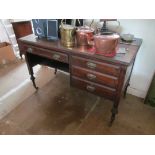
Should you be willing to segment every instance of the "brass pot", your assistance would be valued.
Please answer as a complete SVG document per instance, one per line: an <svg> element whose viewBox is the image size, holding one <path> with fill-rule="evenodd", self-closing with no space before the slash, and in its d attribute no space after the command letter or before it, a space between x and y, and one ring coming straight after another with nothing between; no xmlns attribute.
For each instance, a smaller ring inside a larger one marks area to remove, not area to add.
<svg viewBox="0 0 155 155"><path fill-rule="evenodd" d="M75 31L76 31L75 27L71 25L63 24L63 20L62 19L60 27L61 41L62 44L67 47L73 47L75 44Z"/></svg>
<svg viewBox="0 0 155 155"><path fill-rule="evenodd" d="M105 56L112 57L116 55L117 44L118 46L120 36L118 34L104 35L98 34L94 36L94 42L97 55L98 54L104 55Z"/></svg>
<svg viewBox="0 0 155 155"><path fill-rule="evenodd" d="M90 28L91 27L81 26L83 27L79 27L76 31L76 37L77 45L80 46L85 46L92 45L93 37L94 33L94 29Z"/></svg>

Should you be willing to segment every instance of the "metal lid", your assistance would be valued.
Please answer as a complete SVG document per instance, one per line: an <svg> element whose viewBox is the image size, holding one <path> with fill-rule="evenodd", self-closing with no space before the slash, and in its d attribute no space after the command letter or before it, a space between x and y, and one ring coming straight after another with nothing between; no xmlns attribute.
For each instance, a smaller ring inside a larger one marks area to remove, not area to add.
<svg viewBox="0 0 155 155"><path fill-rule="evenodd" d="M108 40L115 39L119 39L121 37L117 34L113 34L107 35L98 34L93 37L98 38Z"/></svg>
<svg viewBox="0 0 155 155"><path fill-rule="evenodd" d="M80 32L94 32L94 29L90 27L86 26L80 26L82 27L78 27L77 31Z"/></svg>

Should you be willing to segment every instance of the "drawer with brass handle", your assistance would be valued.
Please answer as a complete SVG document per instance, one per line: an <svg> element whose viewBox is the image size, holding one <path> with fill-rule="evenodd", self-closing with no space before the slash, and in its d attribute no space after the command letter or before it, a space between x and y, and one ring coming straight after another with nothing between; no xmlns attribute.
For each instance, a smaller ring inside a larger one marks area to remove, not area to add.
<svg viewBox="0 0 155 155"><path fill-rule="evenodd" d="M118 65L113 65L113 64L102 61L102 62L90 59L78 57L79 56L73 56L72 55L71 60L72 65L82 67L80 68L84 68L92 70L98 72L107 74L112 75L118 77L120 72L120 66Z"/></svg>
<svg viewBox="0 0 155 155"><path fill-rule="evenodd" d="M31 47L27 47L27 52L40 56L41 56L51 59L66 63L70 63L68 61L68 55L66 54L55 51L45 49L39 48L33 46Z"/></svg>
<svg viewBox="0 0 155 155"><path fill-rule="evenodd" d="M118 79L117 77L105 74L93 71L79 67L75 66L72 66L71 69L71 75L74 76L81 78L85 80L91 81L96 83L101 84L108 86L112 88L116 88L118 84Z"/></svg>
<svg viewBox="0 0 155 155"><path fill-rule="evenodd" d="M97 95L106 97L112 99L113 99L116 93L116 89L110 88L103 85L101 85L91 82L75 77L71 77L71 85L78 88L85 90L89 92Z"/></svg>

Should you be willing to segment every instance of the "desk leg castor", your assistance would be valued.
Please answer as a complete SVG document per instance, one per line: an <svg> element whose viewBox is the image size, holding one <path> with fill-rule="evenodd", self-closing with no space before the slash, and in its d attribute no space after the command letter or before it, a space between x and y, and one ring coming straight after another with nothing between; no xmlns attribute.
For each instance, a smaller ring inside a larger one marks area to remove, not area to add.
<svg viewBox="0 0 155 155"><path fill-rule="evenodd" d="M58 73L57 72L57 68L55 68L54 74Z"/></svg>
<svg viewBox="0 0 155 155"><path fill-rule="evenodd" d="M33 76L32 75L30 79L32 80L33 85L36 90L38 90L38 88L35 83L35 77Z"/></svg>
<svg viewBox="0 0 155 155"><path fill-rule="evenodd" d="M118 112L118 108L114 103L114 105L111 111L112 113L111 118L109 124L110 128L111 127L115 119L115 117Z"/></svg>
<svg viewBox="0 0 155 155"><path fill-rule="evenodd" d="M18 54L20 55L21 61L23 59L22 54L23 53Z"/></svg>

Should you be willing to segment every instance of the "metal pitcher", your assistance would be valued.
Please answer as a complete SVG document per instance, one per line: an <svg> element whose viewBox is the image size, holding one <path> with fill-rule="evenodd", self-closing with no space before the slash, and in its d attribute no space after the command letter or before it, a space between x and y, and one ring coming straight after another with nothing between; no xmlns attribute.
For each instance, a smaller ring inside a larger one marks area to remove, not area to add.
<svg viewBox="0 0 155 155"><path fill-rule="evenodd" d="M75 26L70 25L66 24L63 23L63 20L61 20L60 32L61 36L61 42L64 46L69 47L73 47L75 44L75 33L76 29Z"/></svg>
<svg viewBox="0 0 155 155"><path fill-rule="evenodd" d="M76 31L76 35L77 45L80 46L88 46L92 44L94 32L95 30L92 28L91 27L92 23L95 21L93 19L90 25L90 26L84 26L78 27L78 29Z"/></svg>

